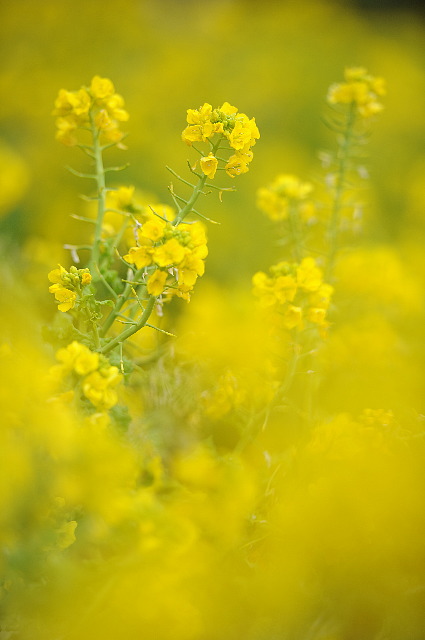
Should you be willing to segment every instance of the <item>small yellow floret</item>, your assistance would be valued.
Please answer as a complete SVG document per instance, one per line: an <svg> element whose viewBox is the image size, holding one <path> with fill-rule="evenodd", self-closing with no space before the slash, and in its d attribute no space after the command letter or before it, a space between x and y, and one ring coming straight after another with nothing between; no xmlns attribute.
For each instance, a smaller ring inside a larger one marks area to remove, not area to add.
<svg viewBox="0 0 425 640"><path fill-rule="evenodd" d="M185 248L174 238L172 238L162 245L154 249L154 253L153 257L156 264L161 267L164 267L175 264L179 264L183 259L185 255Z"/></svg>
<svg viewBox="0 0 425 640"><path fill-rule="evenodd" d="M157 269L149 278L147 284L147 290L149 294L153 295L158 296L164 291L166 279L167 279L168 273L165 271Z"/></svg>
<svg viewBox="0 0 425 640"><path fill-rule="evenodd" d="M115 90L114 86L111 80L107 78L102 78L97 75L92 78L90 87L90 91L93 97L93 98L102 100L110 97L114 94Z"/></svg>
<svg viewBox="0 0 425 640"><path fill-rule="evenodd" d="M213 179L216 173L218 165L218 161L211 151L208 156L205 156L200 159L200 164L202 171L209 179Z"/></svg>

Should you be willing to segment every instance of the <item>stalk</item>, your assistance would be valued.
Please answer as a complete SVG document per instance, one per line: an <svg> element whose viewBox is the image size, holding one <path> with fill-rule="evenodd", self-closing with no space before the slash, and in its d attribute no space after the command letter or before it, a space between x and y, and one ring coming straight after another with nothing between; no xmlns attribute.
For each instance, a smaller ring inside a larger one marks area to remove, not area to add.
<svg viewBox="0 0 425 640"><path fill-rule="evenodd" d="M127 283L122 294L118 298L116 302L114 307L105 321L102 328L101 332L103 336L105 336L119 314L124 304L130 296L131 292L132 284ZM134 273L134 280L137 281L139 276L143 273L144 269L142 269Z"/></svg>
<svg viewBox="0 0 425 640"><path fill-rule="evenodd" d="M331 211L330 221L328 231L328 245L329 249L328 258L325 275L325 279L328 283L331 281L339 245L338 241L339 237L340 215L342 206L342 200L344 193L345 182L349 163L350 154L354 131L354 127L356 112L356 104L352 103L348 113L346 126L340 146L338 156L337 179Z"/></svg>
<svg viewBox="0 0 425 640"><path fill-rule="evenodd" d="M106 354L115 348L118 344L122 343L127 339L137 332L146 325L153 310L156 299L157 296L151 295L148 300L144 311L141 317L138 322L134 325L129 327L122 332L105 345L100 351L101 353Z"/></svg>
<svg viewBox="0 0 425 640"><path fill-rule="evenodd" d="M106 207L105 202L105 190L106 186L105 179L105 171L103 161L102 150L99 133L94 122L93 114L91 112L90 117L93 141L93 155L95 163L95 170L97 189L97 196L98 206L97 217L95 225L93 246L89 264L90 271L94 274L97 271L93 268L99 264L102 227Z"/></svg>

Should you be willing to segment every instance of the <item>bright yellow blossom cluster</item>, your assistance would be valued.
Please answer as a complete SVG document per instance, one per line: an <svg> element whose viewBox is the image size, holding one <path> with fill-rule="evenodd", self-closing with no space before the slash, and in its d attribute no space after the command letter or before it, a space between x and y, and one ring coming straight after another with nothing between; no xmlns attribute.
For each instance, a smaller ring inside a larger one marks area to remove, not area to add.
<svg viewBox="0 0 425 640"><path fill-rule="evenodd" d="M153 214L144 213L145 222L137 229L137 246L131 247L124 259L138 269L148 269L147 292L158 297L166 288L168 293L175 294L186 300L190 300L190 294L198 277L203 275L205 269L204 260L208 253L205 226L199 222L174 226L169 222Z"/></svg>
<svg viewBox="0 0 425 640"><path fill-rule="evenodd" d="M314 204L309 197L313 189L312 183L307 182L303 182L295 176L290 174L279 174L271 184L266 187L262 187L257 190L257 206L262 211L273 221L286 220L289 216L291 206L296 206L301 218L306 221L310 220L314 217L315 209Z"/></svg>
<svg viewBox="0 0 425 640"><path fill-rule="evenodd" d="M80 390L83 396L88 399L97 410L104 412L115 406L118 401L116 387L122 380L122 376L117 367L113 366L100 354L92 351L86 346L76 341L74 341L65 348L59 349L56 354L56 359L61 363L51 368L51 377L63 387L70 374L76 374L78 380L74 380L76 390ZM60 397L67 399L72 399L75 393L63 392Z"/></svg>
<svg viewBox="0 0 425 640"><path fill-rule="evenodd" d="M200 159L201 170L209 179L213 179L218 168L220 159L215 154L222 140L226 140L234 152L225 162L225 171L231 178L249 171L248 166L253 157L252 148L260 136L254 117L250 119L245 113L239 113L237 108L226 102L221 107L213 109L210 104L205 103L198 109L187 109L187 126L182 133L182 140L190 146L196 142L209 142L211 146L211 151Z"/></svg>
<svg viewBox="0 0 425 640"><path fill-rule="evenodd" d="M48 277L49 281L53 283L48 290L55 295L55 299L59 302L58 309L63 312L67 312L75 306L77 300L77 296L82 294L82 288L91 283L92 278L88 268L78 270L75 266L71 266L69 273L63 266L59 265L59 268L49 272Z"/></svg>
<svg viewBox="0 0 425 640"><path fill-rule="evenodd" d="M117 94L111 79L94 76L89 87L84 86L76 91L60 90L55 102L54 115L58 116L56 121L57 129L56 138L66 145L71 146L78 144L76 133L78 129L95 126L98 133L103 135L105 139L114 142L118 142L122 139L123 135L119 128L121 122L127 121L129 116L124 107L124 100L121 95Z"/></svg>
<svg viewBox="0 0 425 640"><path fill-rule="evenodd" d="M329 104L355 105L356 110L359 115L365 118L372 116L382 111L383 106L379 99L386 94L385 83L384 79L380 77L374 77L369 74L365 68L361 67L346 68L344 75L346 82L331 85L328 92L327 99Z"/></svg>
<svg viewBox="0 0 425 640"><path fill-rule="evenodd" d="M299 264L295 263L282 262L270 267L270 276L263 272L257 272L253 277L253 292L259 299L261 305L266 308L271 307L278 312L283 325L286 329L303 328L305 320L324 330L329 326L326 318L328 309L333 291L333 287L323 281L323 274L313 257L306 257Z"/></svg>

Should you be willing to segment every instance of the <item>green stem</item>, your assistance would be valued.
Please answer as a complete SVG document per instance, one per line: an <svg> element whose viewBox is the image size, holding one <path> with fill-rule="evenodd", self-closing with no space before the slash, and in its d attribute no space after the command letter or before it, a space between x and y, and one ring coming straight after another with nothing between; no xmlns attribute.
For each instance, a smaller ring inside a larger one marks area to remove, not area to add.
<svg viewBox="0 0 425 640"><path fill-rule="evenodd" d="M326 281L330 282L332 278L338 247L340 219L341 210L350 153L354 130L354 126L356 114L356 108L355 103L352 103L348 113L346 126L340 146L338 156L337 181L335 188L328 231L328 248L329 246L328 258L325 276Z"/></svg>
<svg viewBox="0 0 425 640"><path fill-rule="evenodd" d="M192 194L184 207L179 211L174 219L171 223L174 226L178 226L183 220L193 209L193 207L202 191L205 184L208 176L204 175L200 177L198 182L193 188ZM223 138L220 137L216 144L212 146L212 152L215 156L219 148Z"/></svg>
<svg viewBox="0 0 425 640"><path fill-rule="evenodd" d="M105 171L103 162L102 149L99 138L99 132L94 122L93 114L90 115L93 141L93 155L95 163L95 167L97 188L97 196L98 206L97 217L95 225L94 238L91 257L89 263L89 267L92 273L94 273L94 266L99 264L102 227L106 207L105 204Z"/></svg>
<svg viewBox="0 0 425 640"><path fill-rule="evenodd" d="M103 336L105 336L119 314L125 302L127 301L131 294L132 283L127 283L121 295L117 299L114 307L105 321L102 328L101 332ZM134 273L133 281L137 281L139 277L145 270L142 268Z"/></svg>
<svg viewBox="0 0 425 640"><path fill-rule="evenodd" d="M178 226L183 220L192 210L204 186L207 179L206 174L200 178L198 182L193 189L192 194L186 204L178 213L174 219L171 223L174 226Z"/></svg>
<svg viewBox="0 0 425 640"><path fill-rule="evenodd" d="M151 295L148 300L144 311L138 322L134 325L130 326L109 342L100 350L101 353L106 354L113 350L117 345L122 343L145 326L153 310L156 299L157 296Z"/></svg>

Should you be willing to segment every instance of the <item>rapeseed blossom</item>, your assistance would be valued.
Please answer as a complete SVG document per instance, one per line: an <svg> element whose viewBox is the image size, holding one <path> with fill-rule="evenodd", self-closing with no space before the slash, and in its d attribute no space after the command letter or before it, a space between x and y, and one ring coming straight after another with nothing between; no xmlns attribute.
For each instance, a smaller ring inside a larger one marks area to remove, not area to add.
<svg viewBox="0 0 425 640"><path fill-rule="evenodd" d="M333 291L333 287L324 281L322 272L312 257L305 257L300 264L290 263L284 261L270 267L269 275L261 271L256 273L253 277L253 292L263 308L272 308L286 329L303 328L305 320L323 330L329 326L326 313L329 306Z"/></svg>
<svg viewBox="0 0 425 640"><path fill-rule="evenodd" d="M60 265L59 268L49 272L48 277L49 281L53 283L48 290L55 295L55 299L59 302L58 309L62 312L66 312L74 308L77 302L78 298L82 296L83 292L83 288L91 283L91 275L88 268L78 269L72 265L69 272Z"/></svg>
<svg viewBox="0 0 425 640"><path fill-rule="evenodd" d="M214 109L210 104L205 103L198 109L188 109L187 114L188 125L182 133L182 140L190 146L197 142L208 143L214 148L207 155L203 155L200 161L201 169L208 178L213 179L219 164L220 159L215 156L215 152L219 149L222 140L227 140L234 152L225 162L224 168L227 174L232 177L245 173L249 170L248 166L253 158L252 148L260 137L259 131L254 118L249 119L246 114L238 112L237 108L225 102L222 106Z"/></svg>
<svg viewBox="0 0 425 640"><path fill-rule="evenodd" d="M124 100L119 94L115 93L115 89L111 79L94 76L89 87L83 87L76 91L60 90L55 102L54 115L58 116L56 122L57 129L56 138L65 145L73 146L78 144L77 132L94 124L98 132L107 140L114 142L118 142L122 139L123 135L119 128L121 122L127 121L129 116L124 107Z"/></svg>
<svg viewBox="0 0 425 640"><path fill-rule="evenodd" d="M353 105L357 113L363 118L368 118L383 111L383 104L379 101L386 93L385 82L383 78L371 76L364 67L352 67L346 69L344 74L345 78L345 82L332 85L329 89L327 99L329 104L334 105Z"/></svg>
<svg viewBox="0 0 425 640"><path fill-rule="evenodd" d="M301 219L307 222L313 219L315 214L315 207L311 198L311 194L313 190L313 185L308 182L303 182L295 176L290 174L279 174L268 187L262 187L257 190L257 206L261 210L273 221L287 220L290 214L290 207L297 207Z"/></svg>
<svg viewBox="0 0 425 640"><path fill-rule="evenodd" d="M86 346L75 340L65 348L59 349L55 355L60 364L50 368L50 378L52 389L56 392L57 398L63 401L76 401L77 406L84 405L83 396L89 400L92 407L104 414L118 403L118 396L116 388L122 381L122 375L116 366L111 366L107 360L97 352L93 352ZM95 414L91 408L89 413Z"/></svg>
<svg viewBox="0 0 425 640"><path fill-rule="evenodd" d="M205 270L204 261L208 253L205 226L199 222L176 227L151 213L145 215L145 222L137 228L137 236L138 246L132 246L124 257L127 262L134 265L138 270L148 268L149 274L147 285L148 292L154 295L159 295L165 292L170 295L174 294L188 300L198 277L203 275Z"/></svg>

